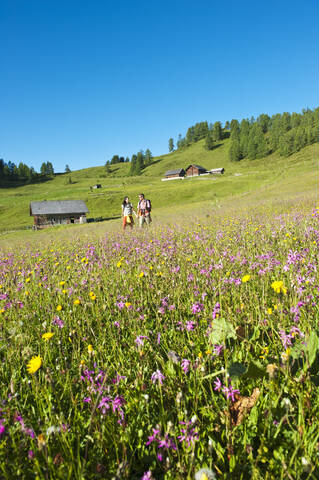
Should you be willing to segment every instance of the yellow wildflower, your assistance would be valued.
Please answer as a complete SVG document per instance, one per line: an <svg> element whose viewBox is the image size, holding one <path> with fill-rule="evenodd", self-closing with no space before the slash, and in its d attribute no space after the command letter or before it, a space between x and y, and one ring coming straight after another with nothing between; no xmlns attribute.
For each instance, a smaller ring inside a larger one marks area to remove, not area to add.
<svg viewBox="0 0 319 480"><path fill-rule="evenodd" d="M59 304L56 308L57 311L61 311L63 307L60 305Z"/></svg>
<svg viewBox="0 0 319 480"><path fill-rule="evenodd" d="M27 365L27 369L28 373L34 373L40 368L42 364L42 360L40 356L35 356L31 358Z"/></svg>
<svg viewBox="0 0 319 480"><path fill-rule="evenodd" d="M287 361L290 355L291 349L289 348L287 348L285 352L281 354L282 361L285 362Z"/></svg>
<svg viewBox="0 0 319 480"><path fill-rule="evenodd" d="M138 275L139 278L141 278L145 276L145 274L143 271L139 273L141 274Z"/></svg>
<svg viewBox="0 0 319 480"><path fill-rule="evenodd" d="M43 434L39 434L41 435L38 435L37 439L38 445L39 450L42 450L46 445L46 443L45 438Z"/></svg>
<svg viewBox="0 0 319 480"><path fill-rule="evenodd" d="M286 294L287 292L287 288L284 286L283 281L274 281L271 285L271 286L277 294L278 293L282 293Z"/></svg>
<svg viewBox="0 0 319 480"><path fill-rule="evenodd" d="M242 277L242 282L245 283L249 281L251 277L251 275L246 275Z"/></svg>
<svg viewBox="0 0 319 480"><path fill-rule="evenodd" d="M75 305L79 305L81 303L80 300L81 299L75 299L73 303Z"/></svg>
<svg viewBox="0 0 319 480"><path fill-rule="evenodd" d="M90 344L88 346L88 353L90 354L94 352L93 346Z"/></svg>
<svg viewBox="0 0 319 480"><path fill-rule="evenodd" d="M266 347L262 348L260 356L260 358L265 359L269 353L269 348L267 345Z"/></svg>
<svg viewBox="0 0 319 480"><path fill-rule="evenodd" d="M60 286L64 286L66 282L64 281L60 281L59 284Z"/></svg>
<svg viewBox="0 0 319 480"><path fill-rule="evenodd" d="M121 268L122 264L122 262L120 261L118 262L117 263L117 268Z"/></svg>
<svg viewBox="0 0 319 480"><path fill-rule="evenodd" d="M268 308L267 311L267 312L270 316L272 313L272 308Z"/></svg>
<svg viewBox="0 0 319 480"><path fill-rule="evenodd" d="M42 338L46 341L50 340L54 335L54 333L52 332L47 332L43 334L42 333Z"/></svg>

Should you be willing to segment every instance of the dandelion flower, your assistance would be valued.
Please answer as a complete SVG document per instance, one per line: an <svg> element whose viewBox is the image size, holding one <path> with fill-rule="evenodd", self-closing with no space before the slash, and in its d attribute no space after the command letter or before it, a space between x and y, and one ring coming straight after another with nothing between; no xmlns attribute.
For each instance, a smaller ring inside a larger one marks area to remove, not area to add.
<svg viewBox="0 0 319 480"><path fill-rule="evenodd" d="M276 293L282 293L286 294L287 292L287 288L284 286L283 281L274 281L271 285L271 286Z"/></svg>
<svg viewBox="0 0 319 480"><path fill-rule="evenodd" d="M27 369L28 373L34 373L40 368L42 364L42 360L40 356L35 356L31 358L27 365Z"/></svg>
<svg viewBox="0 0 319 480"><path fill-rule="evenodd" d="M59 304L56 308L57 311L61 311L62 310L62 306L60 305Z"/></svg>
<svg viewBox="0 0 319 480"><path fill-rule="evenodd" d="M251 275L247 275L249 274L246 275L242 277L242 282L245 283L249 281L251 277Z"/></svg>
<svg viewBox="0 0 319 480"><path fill-rule="evenodd" d="M52 332L47 332L43 334L42 337L45 341L49 341L54 335L54 333Z"/></svg>
<svg viewBox="0 0 319 480"><path fill-rule="evenodd" d="M195 475L195 480L215 480L216 478L215 474L211 469L205 468L201 468Z"/></svg>
<svg viewBox="0 0 319 480"><path fill-rule="evenodd" d="M79 305L80 304L80 300L79 299L75 299L73 303L75 305Z"/></svg>
<svg viewBox="0 0 319 480"><path fill-rule="evenodd" d="M88 352L89 354L93 353L94 350L92 345L90 343L88 346Z"/></svg>
<svg viewBox="0 0 319 480"><path fill-rule="evenodd" d="M139 278L141 278L145 276L145 274L143 271L139 273L141 274L138 275Z"/></svg>

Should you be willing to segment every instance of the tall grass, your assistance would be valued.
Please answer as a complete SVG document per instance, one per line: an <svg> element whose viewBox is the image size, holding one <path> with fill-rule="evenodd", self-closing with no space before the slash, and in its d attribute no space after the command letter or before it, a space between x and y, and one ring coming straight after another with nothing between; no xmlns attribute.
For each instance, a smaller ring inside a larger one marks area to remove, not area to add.
<svg viewBox="0 0 319 480"><path fill-rule="evenodd" d="M32 243L2 249L0 268L1 385L0 432L0 476L4 478L75 479L117 478L138 479L192 479L203 467L212 478L257 479L318 478L318 434L316 423L318 412L318 271L319 214L312 200L302 202L298 200L270 207L266 204L210 215L194 223L188 218L171 225L160 224L147 230L125 235L110 231L102 235L89 229L78 238L54 237L36 246Z"/></svg>

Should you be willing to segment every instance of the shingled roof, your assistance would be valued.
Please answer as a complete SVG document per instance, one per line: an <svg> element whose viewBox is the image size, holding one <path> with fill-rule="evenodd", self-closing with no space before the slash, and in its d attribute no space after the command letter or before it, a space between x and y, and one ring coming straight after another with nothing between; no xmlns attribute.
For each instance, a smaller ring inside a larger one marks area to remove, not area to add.
<svg viewBox="0 0 319 480"><path fill-rule="evenodd" d="M183 168L179 168L181 169L170 170L166 172L165 171L165 176L179 174L183 172L185 173L185 170Z"/></svg>
<svg viewBox="0 0 319 480"><path fill-rule="evenodd" d="M206 172L207 172L207 169L201 166L194 164L189 165L186 169L186 172L190 167L194 167L201 171Z"/></svg>
<svg viewBox="0 0 319 480"><path fill-rule="evenodd" d="M84 214L89 212L89 211L84 201L80 200L63 200L59 201L53 201L31 202L30 205L30 215L47 215L70 214Z"/></svg>

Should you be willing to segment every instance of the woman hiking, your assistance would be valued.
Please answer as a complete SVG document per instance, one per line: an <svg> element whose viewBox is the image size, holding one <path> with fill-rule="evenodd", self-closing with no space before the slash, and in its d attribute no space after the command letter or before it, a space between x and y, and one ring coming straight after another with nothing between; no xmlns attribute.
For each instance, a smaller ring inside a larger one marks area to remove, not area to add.
<svg viewBox="0 0 319 480"><path fill-rule="evenodd" d="M129 202L129 197L125 196L123 200L122 207L122 216L123 232L124 232L128 224L130 226L131 230L133 229L134 221L133 216L133 212L136 216L136 213L131 202Z"/></svg>

